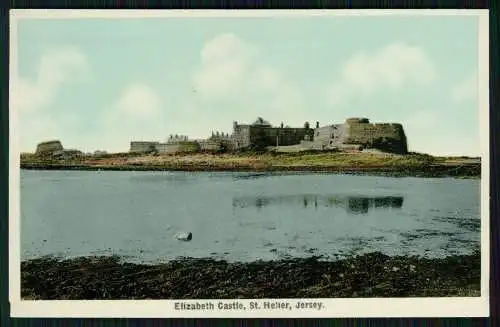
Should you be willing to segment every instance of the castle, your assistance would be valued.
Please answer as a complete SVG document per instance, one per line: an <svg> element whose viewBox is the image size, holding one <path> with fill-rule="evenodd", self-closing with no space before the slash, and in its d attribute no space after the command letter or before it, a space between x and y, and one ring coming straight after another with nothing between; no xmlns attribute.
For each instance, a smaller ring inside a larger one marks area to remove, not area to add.
<svg viewBox="0 0 500 327"><path fill-rule="evenodd" d="M206 151L217 151L223 147L227 150L235 150L274 147L278 150L285 151L290 148L296 151L311 150L351 150L376 149L386 152L404 154L408 152L406 136L402 125L395 123L372 123L366 118L347 118L344 123L328 125L321 127L317 121L315 128L311 128L308 122L305 122L303 127L289 127L282 124L274 128L270 123L259 117L253 124L243 124L233 123L233 131L231 135L217 132L207 139L201 140L190 140L185 136L171 136L166 143L135 141L131 142L130 152L142 153L147 152L170 153Z"/></svg>

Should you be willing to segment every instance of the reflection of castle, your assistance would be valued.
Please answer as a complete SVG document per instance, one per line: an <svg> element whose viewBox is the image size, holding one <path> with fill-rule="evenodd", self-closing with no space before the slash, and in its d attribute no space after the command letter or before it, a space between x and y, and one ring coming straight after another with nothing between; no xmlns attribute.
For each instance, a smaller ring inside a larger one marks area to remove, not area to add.
<svg viewBox="0 0 500 327"><path fill-rule="evenodd" d="M281 123L279 127L274 127L267 121L259 117L253 124L243 124L233 123L233 134L214 132L211 137L203 140L189 140L186 136L178 137L171 137L166 143L152 142L131 142L130 152L144 152L155 151L161 153L167 153L201 151L216 151L222 148L230 150L239 149L272 147L276 147L283 151L292 150L298 151L311 149L324 150L338 149L342 150L351 149L359 150L363 148L373 148L396 153L407 153L407 143L405 133L401 124L381 123L371 124L367 118L349 118L342 124L337 124L320 127L320 122L316 122L315 128L311 128L308 122L305 122L303 127L289 127Z"/></svg>
<svg viewBox="0 0 500 327"><path fill-rule="evenodd" d="M261 208L274 205L297 205L305 208L332 207L337 207L344 208L348 213L355 214L365 214L374 209L381 208L402 208L403 200L403 196L380 196L376 197L354 196L333 196L311 195L293 195L289 196L248 197L233 198L233 207L241 208L254 207Z"/></svg>
<svg viewBox="0 0 500 327"><path fill-rule="evenodd" d="M348 197L345 202L345 208L348 212L353 213L368 213L371 209L380 208L401 208L403 204L403 197L388 196L386 197L374 197L370 198L366 197Z"/></svg>

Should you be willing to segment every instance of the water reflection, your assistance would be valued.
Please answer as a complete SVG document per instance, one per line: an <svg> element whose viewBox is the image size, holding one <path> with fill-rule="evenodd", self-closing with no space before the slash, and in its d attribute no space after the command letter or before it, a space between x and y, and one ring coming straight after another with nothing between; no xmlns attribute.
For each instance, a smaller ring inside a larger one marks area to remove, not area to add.
<svg viewBox="0 0 500 327"><path fill-rule="evenodd" d="M161 173L139 174L133 174L129 178L131 182L138 183L163 183L167 182L178 183L183 183L192 182L197 180L195 175L188 173L174 173L166 172L168 173L160 172Z"/></svg>
<svg viewBox="0 0 500 327"><path fill-rule="evenodd" d="M249 180L263 178L277 175L278 174L273 174L265 172L266 173L253 173L237 174L233 176L233 180Z"/></svg>
<svg viewBox="0 0 500 327"><path fill-rule="evenodd" d="M254 207L261 208L274 205L297 205L306 208L311 208L318 209L318 207L337 207L345 209L349 214L365 214L374 209L381 208L393 208L397 209L402 208L404 198L401 196L360 196L338 195L332 195L328 196L322 195L288 195L286 196L268 196L246 197L234 197L232 203L234 208L243 208Z"/></svg>

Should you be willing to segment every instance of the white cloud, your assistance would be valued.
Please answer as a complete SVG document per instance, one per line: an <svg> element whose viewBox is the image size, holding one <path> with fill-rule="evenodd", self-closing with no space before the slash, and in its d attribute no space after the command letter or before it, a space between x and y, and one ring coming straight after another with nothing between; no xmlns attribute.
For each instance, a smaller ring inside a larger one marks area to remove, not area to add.
<svg viewBox="0 0 500 327"><path fill-rule="evenodd" d="M407 85L427 86L434 82L437 76L436 69L426 54L421 48L401 43L396 43L387 46L376 52L370 54L363 52L357 53L350 57L342 66L340 77L333 81L328 88L328 96L331 104L343 104L350 99L354 97L368 97L381 90L387 90L396 91Z"/></svg>
<svg viewBox="0 0 500 327"><path fill-rule="evenodd" d="M10 83L10 108L19 116L19 138L22 151L31 151L41 141L59 138L65 127L60 121L57 125L51 113L42 109L50 107L61 88L64 84L79 81L84 81L90 78L89 64L86 55L76 47L66 46L53 49L44 53L40 59L36 67L35 75L29 78L21 77L17 75L12 76Z"/></svg>
<svg viewBox="0 0 500 327"><path fill-rule="evenodd" d="M258 50L254 47L232 34L221 34L207 42L202 50L201 55L202 66L201 70L195 73L193 79L194 87L203 96L212 98L223 97L229 92L236 91L242 87L251 72L253 61L258 54Z"/></svg>
<svg viewBox="0 0 500 327"><path fill-rule="evenodd" d="M90 78L90 73L89 64L86 55L76 48L70 46L66 46L49 51L43 54L37 66L36 75L34 78L22 78L19 76L13 76L11 83L11 104L14 109L23 112L33 112L50 105L62 85L74 81L80 81Z"/></svg>
<svg viewBox="0 0 500 327"><path fill-rule="evenodd" d="M478 98L478 71L474 71L471 73L453 87L450 94L450 98L453 104L460 104L466 102L477 102Z"/></svg>
<svg viewBox="0 0 500 327"><path fill-rule="evenodd" d="M23 121L20 130L19 136L20 142L21 152L34 152L36 148L36 144L42 141L46 141L56 139L58 139L61 126L50 116L40 116L33 119L27 119Z"/></svg>
<svg viewBox="0 0 500 327"><path fill-rule="evenodd" d="M50 102L53 95L48 92L44 88L39 86L36 82L30 81L32 80L21 79L14 77L11 84L11 106L15 111L24 113L27 112L33 112L40 108L47 106Z"/></svg>
<svg viewBox="0 0 500 327"><path fill-rule="evenodd" d="M102 110L103 114L98 127L94 132L88 135L84 135L81 139L77 141L81 146L82 150L91 152L100 149L113 152L123 152L128 151L130 141L137 140L158 141L164 138L167 132L165 128L168 120L162 109L165 101L156 90L147 84L136 82L126 86L113 103L110 103L108 107Z"/></svg>
<svg viewBox="0 0 500 327"><path fill-rule="evenodd" d="M134 83L126 87L121 96L114 106L117 115L121 116L126 119L131 119L148 120L153 118L160 113L162 99L149 85L138 83Z"/></svg>
<svg viewBox="0 0 500 327"><path fill-rule="evenodd" d="M227 104L224 108L232 108L247 109L243 119L254 119L258 116L263 116L274 123L278 123L283 117L300 116L300 112L304 107L304 102L299 88L291 82L283 72L265 63L265 58L262 54L260 49L253 45L230 33L226 33L217 36L207 42L201 52L201 67L193 74L192 83L197 95L202 106L219 101L223 101ZM222 115L226 109L221 107L219 110Z"/></svg>
<svg viewBox="0 0 500 327"><path fill-rule="evenodd" d="M432 110L424 109L422 110L417 110L411 115L402 120L408 142L409 151L428 153L433 155L452 156L478 156L481 154L479 134L466 133L458 126L445 123L451 119L441 110Z"/></svg>

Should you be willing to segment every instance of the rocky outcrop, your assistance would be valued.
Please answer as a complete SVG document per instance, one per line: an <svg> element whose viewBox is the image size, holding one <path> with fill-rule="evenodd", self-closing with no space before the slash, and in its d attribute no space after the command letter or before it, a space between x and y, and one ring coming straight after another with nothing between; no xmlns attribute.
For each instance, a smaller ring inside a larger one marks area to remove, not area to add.
<svg viewBox="0 0 500 327"><path fill-rule="evenodd" d="M81 257L62 260L58 258L45 257L21 262L21 297L25 300L93 300L186 299L224 299L247 298L254 299L277 298L374 298L441 297L472 297L481 295L481 255L478 250L469 255L454 255L443 258L435 258L400 256L390 256L377 252L358 255L338 256L336 260L325 260L316 256L305 258L293 258L270 261L238 262L229 262L212 258L185 258L153 265L128 263L119 257Z"/></svg>
<svg viewBox="0 0 500 327"><path fill-rule="evenodd" d="M61 141L57 140L51 140L53 141L48 141L40 143L37 145L36 152L37 155L51 155L64 149L62 144Z"/></svg>
<svg viewBox="0 0 500 327"><path fill-rule="evenodd" d="M52 152L52 156L58 159L63 159L67 160L68 159L72 159L77 158L83 156L83 154L80 150L72 149L65 149L61 151Z"/></svg>

